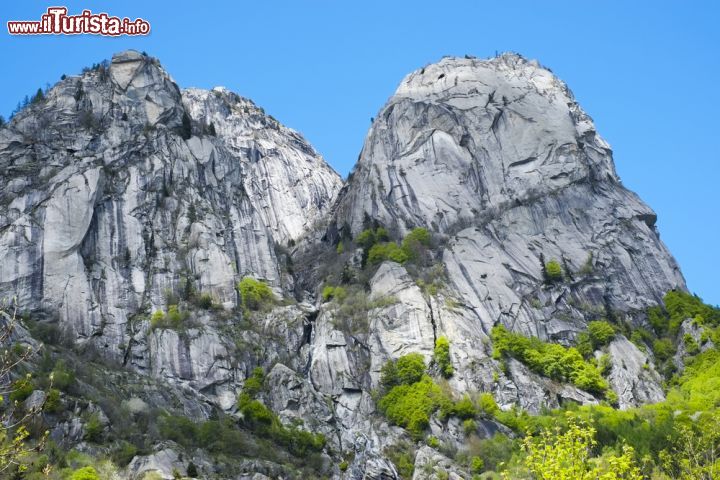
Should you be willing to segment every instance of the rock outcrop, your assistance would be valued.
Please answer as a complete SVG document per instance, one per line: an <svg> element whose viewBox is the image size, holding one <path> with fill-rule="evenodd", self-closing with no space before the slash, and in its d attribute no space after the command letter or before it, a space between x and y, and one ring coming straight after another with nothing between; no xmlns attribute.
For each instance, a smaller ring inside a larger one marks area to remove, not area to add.
<svg viewBox="0 0 720 480"><path fill-rule="evenodd" d="M126 373L112 378L115 383L139 376L159 383L125 392L123 407L132 415L146 414L151 407L179 409L195 421L209 418L214 407L235 416L237 397L254 366L264 367L266 387L259 399L285 423L324 434L333 457L323 457L325 474L344 479L397 479L397 469L387 458L386 448L408 439L402 428L392 426L377 412L376 395L384 362L409 353L421 353L429 365L437 338L448 337L455 374L446 383L453 396L491 392L502 410L517 406L534 413L567 403L596 404L600 397L539 375L514 359L502 365L493 356L491 331L495 326L569 346L591 321L602 317L633 326L646 326L645 308L660 303L667 290L686 288L679 268L659 238L653 211L622 185L614 169L611 151L563 82L537 63L509 53L490 60L445 58L408 75L374 121L358 163L345 184L299 133L283 126L255 104L223 88L181 90L153 58L131 51L115 55L111 62L64 79L0 130L0 297L16 297L19 308L40 323L63 331L82 352L90 352ZM382 225L396 241L416 226L433 233L431 290L414 269L389 260L364 271L362 250L342 254L338 242L355 238L364 228ZM606 348L612 361L608 380L623 408L664 398L651 358L620 334ZM167 443L130 463L128 475L186 473L177 444ZM360 279L351 290L352 312L317 296L338 258ZM429 446L420 447L415 457L415 478L466 478L466 469ZM246 275L270 284L278 303L253 314L243 310L235 285ZM444 423L433 417L429 429L445 444L462 449L463 427L457 419ZM245 459L238 478L267 478L284 475L280 465ZM81 439L82 423L78 418L58 425L52 437L69 444ZM560 263L565 277L555 282L544 277L545 261ZM481 438L505 429L489 418L475 429ZM209 458L197 460L204 472L212 468ZM168 324L171 313L182 329Z"/></svg>

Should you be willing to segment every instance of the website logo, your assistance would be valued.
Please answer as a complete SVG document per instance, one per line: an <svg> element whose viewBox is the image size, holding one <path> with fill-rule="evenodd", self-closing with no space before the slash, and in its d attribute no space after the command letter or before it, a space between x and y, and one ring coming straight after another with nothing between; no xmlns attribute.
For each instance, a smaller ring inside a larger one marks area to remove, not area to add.
<svg viewBox="0 0 720 480"><path fill-rule="evenodd" d="M141 18L133 20L111 16L106 13L93 13L89 10L84 10L78 15L68 15L67 7L49 7L46 13L42 15L39 21L7 21L8 34L15 35L70 35L87 34L108 36L137 35L148 35L150 31L150 23Z"/></svg>

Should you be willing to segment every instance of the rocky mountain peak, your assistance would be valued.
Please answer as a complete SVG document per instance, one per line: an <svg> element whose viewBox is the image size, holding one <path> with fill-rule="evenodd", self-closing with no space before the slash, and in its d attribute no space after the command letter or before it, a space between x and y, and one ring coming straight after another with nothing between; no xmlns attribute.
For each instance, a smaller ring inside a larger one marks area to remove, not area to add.
<svg viewBox="0 0 720 480"><path fill-rule="evenodd" d="M490 211L557 191L573 183L616 184L618 180L614 170L610 148L596 133L592 121L576 103L569 89L548 70L515 54L505 54L489 60L449 57L407 75L375 120L341 206L354 232L359 230L366 215L405 232L411 225L427 225L438 231L453 231L462 223L486 215ZM651 217L653 212L637 205L639 215Z"/></svg>

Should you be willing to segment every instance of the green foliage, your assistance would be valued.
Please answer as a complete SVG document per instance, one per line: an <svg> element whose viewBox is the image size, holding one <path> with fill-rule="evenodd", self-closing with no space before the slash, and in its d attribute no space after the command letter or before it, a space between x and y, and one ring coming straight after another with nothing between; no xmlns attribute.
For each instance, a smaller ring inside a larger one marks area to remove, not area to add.
<svg viewBox="0 0 720 480"><path fill-rule="evenodd" d="M659 336L663 336L667 334L675 335L678 331L681 324L687 319L696 319L700 324L715 327L720 326L720 309L715 307L704 304L699 297L680 291L670 291L664 297L665 310L660 306L651 307L647 310L648 320L655 332Z"/></svg>
<svg viewBox="0 0 720 480"><path fill-rule="evenodd" d="M402 443L385 448L383 452L388 459L394 464L401 479L405 480L409 480L413 479L415 460L415 452L411 444L407 443Z"/></svg>
<svg viewBox="0 0 720 480"><path fill-rule="evenodd" d="M676 350L672 342L669 338L662 338L654 341L652 348L656 358L658 360L661 362L668 360L675 354Z"/></svg>
<svg viewBox="0 0 720 480"><path fill-rule="evenodd" d="M32 393L34 389L34 386L29 376L18 379L13 382L11 391L9 395L9 399L13 402L24 402Z"/></svg>
<svg viewBox="0 0 720 480"><path fill-rule="evenodd" d="M62 405L60 397L60 390L52 388L48 391L46 399L43 408L44 411L48 413L58 413L62 411Z"/></svg>
<svg viewBox="0 0 720 480"><path fill-rule="evenodd" d="M340 241L337 246L336 248L336 252L338 255L342 255L343 254L345 250L344 245L342 241Z"/></svg>
<svg viewBox="0 0 720 480"><path fill-rule="evenodd" d="M685 345L685 350L688 355L696 355L700 350L699 346L694 338L691 334L687 333L683 336L684 347Z"/></svg>
<svg viewBox="0 0 720 480"><path fill-rule="evenodd" d="M252 372L251 376L246 379L243 388L243 392L253 398L261 391L264 385L264 370L260 367L256 367Z"/></svg>
<svg viewBox="0 0 720 480"><path fill-rule="evenodd" d="M378 229L367 229L360 233L356 239L356 243L365 249L365 251L369 251L370 248L377 243L387 241L389 237L387 230L381 227L376 228Z"/></svg>
<svg viewBox="0 0 720 480"><path fill-rule="evenodd" d="M492 394L487 392L481 393L478 399L479 407L480 411L490 416L495 416L500 410Z"/></svg>
<svg viewBox="0 0 720 480"><path fill-rule="evenodd" d="M378 408L391 422L407 429L410 434L417 438L420 437L429 424L430 416L439 409L452 410L451 402L438 385L434 383L429 376L423 375L419 381L411 384L404 383L394 387L384 396L379 401Z"/></svg>
<svg viewBox="0 0 720 480"><path fill-rule="evenodd" d="M431 236L428 230L419 226L409 232L402 241L401 248L409 260L416 260L420 258L425 248L430 247Z"/></svg>
<svg viewBox="0 0 720 480"><path fill-rule="evenodd" d="M195 299L195 303L198 307L203 309L208 310L212 309L215 305L215 303L212 295L208 293L204 293Z"/></svg>
<svg viewBox="0 0 720 480"><path fill-rule="evenodd" d="M572 347L567 348L557 344L547 343L535 338L529 338L509 332L504 326L500 325L493 328L492 335L493 343L495 348L494 357L499 359L506 355L512 356L524 363L533 371L559 381L570 382L582 389L597 394L603 394L607 391L608 385L595 365L586 361L577 349Z"/></svg>
<svg viewBox="0 0 720 480"><path fill-rule="evenodd" d="M342 301L346 299L348 295L347 290L344 288L339 286L335 287L327 285L323 288L322 295L323 301L328 301L332 299L336 299Z"/></svg>
<svg viewBox="0 0 720 480"><path fill-rule="evenodd" d="M112 455L112 459L118 466L123 467L129 464L136 455L137 455L138 451L137 447L133 444L126 441L121 441L117 448L113 450Z"/></svg>
<svg viewBox="0 0 720 480"><path fill-rule="evenodd" d="M264 382L263 370L259 367L254 369L252 375L246 380L243 390L238 399L238 408L243 423L254 432L286 447L292 453L297 456L303 456L311 452L320 452L325 448L326 438L321 434L317 434L306 431L294 426L289 428L282 424L278 416L270 409L254 397L262 389Z"/></svg>
<svg viewBox="0 0 720 480"><path fill-rule="evenodd" d="M530 434L525 437L522 445L526 455L524 461L527 468L534 478L545 480L565 479L590 480L601 478L610 480L614 479L643 480L640 470L634 462L634 450L628 446L624 446L622 455L618 456L610 454L601 462L591 456L593 448L596 444L594 428L576 420L570 419L567 429L564 433L557 429L546 429L538 436Z"/></svg>
<svg viewBox="0 0 720 480"><path fill-rule="evenodd" d="M450 343L446 336L439 336L435 342L434 355L433 359L439 368L441 374L446 378L448 378L452 376L454 372L454 368L451 361L450 354Z"/></svg>
<svg viewBox="0 0 720 480"><path fill-rule="evenodd" d="M197 478L199 475L198 470L196 465L191 461L188 465L187 468L187 476L191 478Z"/></svg>
<svg viewBox="0 0 720 480"><path fill-rule="evenodd" d="M44 91L40 88L38 88L35 94L32 98L31 102L32 104L36 104L42 102L45 98Z"/></svg>
<svg viewBox="0 0 720 480"><path fill-rule="evenodd" d="M344 472L349 468L349 464L346 460L342 460L338 466L340 470L340 471Z"/></svg>
<svg viewBox="0 0 720 480"><path fill-rule="evenodd" d="M563 274L562 267L559 262L555 260L551 260L545 264L544 270L545 276L548 282L558 282L563 280Z"/></svg>
<svg viewBox="0 0 720 480"><path fill-rule="evenodd" d="M381 384L387 389L400 385L409 385L419 381L425 373L426 369L424 358L420 353L412 353L401 357L395 361L391 360L384 365L381 370Z"/></svg>
<svg viewBox="0 0 720 480"><path fill-rule="evenodd" d="M97 472L92 466L87 466L76 470L70 475L70 480L101 480Z"/></svg>
<svg viewBox="0 0 720 480"><path fill-rule="evenodd" d="M57 361L52 372L51 372L53 384L54 386L63 391L67 391L75 382L75 373L68 368L62 359Z"/></svg>
<svg viewBox="0 0 720 480"><path fill-rule="evenodd" d="M431 236L427 229L423 228L415 228L407 234L400 245L395 242L388 241L388 235L386 230L381 227L375 230L369 229L362 232L356 239L356 243L362 247L367 256L367 260L372 264L376 264L388 260L400 263L404 263L413 260L418 260L423 252L430 244Z"/></svg>
<svg viewBox="0 0 720 480"><path fill-rule="evenodd" d="M473 403L467 393L463 398L455 403L452 408L452 413L456 416L462 419L471 419L475 417L477 413L477 409Z"/></svg>
<svg viewBox="0 0 720 480"><path fill-rule="evenodd" d="M409 258L406 252L394 242L385 242L373 245L370 249L368 255L368 261L373 264L376 264L386 260L390 260L399 263L405 263Z"/></svg>
<svg viewBox="0 0 720 480"><path fill-rule="evenodd" d="M157 329L169 329L178 330L182 328L185 320L189 317L188 312L180 311L179 306L175 304L173 305L169 305L167 313L160 311L155 311L151 317L150 325L152 330Z"/></svg>
<svg viewBox="0 0 720 480"><path fill-rule="evenodd" d="M471 457L470 468L471 473L475 474L479 474L483 472L484 468L484 461L478 456Z"/></svg>
<svg viewBox="0 0 720 480"><path fill-rule="evenodd" d="M591 321L588 325L588 331L590 340L594 349L598 349L608 344L615 337L615 330L611 324L603 320L599 320L595 321Z"/></svg>
<svg viewBox="0 0 720 480"><path fill-rule="evenodd" d="M238 283L238 290L240 291L243 308L250 310L260 310L272 304L275 300L274 296L271 289L265 282L249 277L245 277Z"/></svg>
<svg viewBox="0 0 720 480"><path fill-rule="evenodd" d="M85 424L85 431L84 440L95 443L99 442L101 440L103 429L104 428L99 418L98 414L91 414L88 418Z"/></svg>
<svg viewBox="0 0 720 480"><path fill-rule="evenodd" d="M470 418L463 420L463 430L466 436L476 433L477 429L477 424L475 420L471 418Z"/></svg>

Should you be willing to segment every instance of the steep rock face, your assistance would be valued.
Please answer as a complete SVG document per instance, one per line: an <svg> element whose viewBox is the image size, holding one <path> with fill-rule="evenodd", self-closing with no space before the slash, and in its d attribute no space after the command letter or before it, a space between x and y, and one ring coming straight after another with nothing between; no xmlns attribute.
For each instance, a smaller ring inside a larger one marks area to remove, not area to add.
<svg viewBox="0 0 720 480"><path fill-rule="evenodd" d="M214 351L223 358L222 341L214 331L191 334L186 346L166 332L147 336L149 313L166 308L179 294L193 292L211 295L214 301L229 309L237 304L236 282L246 274L268 280L278 291L292 287L292 277L286 272L282 247L306 234L329 208L341 186L340 178L299 134L279 124L251 102L223 89L181 91L154 59L131 51L115 55L111 62L60 82L39 102L19 113L7 128L0 129L0 181L4 186L0 200L0 297L18 296L19 307L69 330L79 343L90 342L106 356L154 373L186 379L210 379L199 356ZM230 368L219 361L211 367L221 372Z"/></svg>
<svg viewBox="0 0 720 480"><path fill-rule="evenodd" d="M591 320L603 317L640 326L646 322L642 311L672 288L685 289L683 278L654 228L655 214L621 184L614 171L611 152L565 86L546 69L512 54L489 60L447 58L407 76L373 123L359 162L341 193L341 181L299 134L283 126L252 103L222 88L180 90L154 60L133 51L116 55L111 63L64 80L48 92L47 99L18 114L0 133L0 296L17 296L21 309L69 331L75 342L97 349L106 360L121 363L138 377L158 380L125 392L128 409L173 406L195 420L206 419L215 405L232 414L245 379L256 365L267 372L261 400L285 422L325 434L332 454L352 458L344 474L334 467L333 479L397 479L398 473L383 451L408 436L377 413L376 395L384 362L414 352L422 354L434 375L431 359L437 337L448 337L455 374L446 382L456 399L466 392L491 392L502 409L519 406L533 413L568 402L594 404L600 399L573 386L547 379L512 358L503 367L492 355L491 329L500 323L514 331L569 345ZM443 285L425 289L416 269L388 261L363 270L361 250L349 253L346 265L362 279L354 312L312 297L321 287L329 240L355 235L374 222L385 225L396 239L417 225L434 231L434 250L430 255ZM651 359L620 334L606 348L612 359L608 380L622 408L663 398ZM280 301L270 308L250 315L239 311L235 284L246 274L268 281ZM415 457L416 478L463 478L464 469L429 447L421 447ZM158 470L169 479L178 463L177 445L169 444L130 464L129 475ZM446 445L462 449L465 436L461 420L433 418L428 429ZM175 305L191 308L181 328L152 328L149 315ZM276 478L284 474L281 465L243 460L249 478ZM57 426L53 436L69 443L82 439L82 420ZM543 282L542 260L558 259L566 272L563 281ZM483 438L505 428L488 418L478 422L477 434ZM210 295L215 306L189 305L202 294ZM111 382L120 384L131 375L123 369Z"/></svg>
<svg viewBox="0 0 720 480"><path fill-rule="evenodd" d="M454 384L458 389L494 390L498 396L512 398L501 374L499 383L488 374L490 329L500 323L520 333L569 344L591 319L608 316L637 325L644 324L644 308L659 303L667 290L686 287L675 261L661 241L654 226L656 215L633 193L623 187L614 169L610 147L596 132L591 119L579 107L568 88L548 70L517 55L507 54L490 60L447 58L408 75L375 119L360 158L340 196L328 236L355 235L374 222L386 226L397 239L417 225L435 231L440 242L439 258L447 274L447 294L456 306L449 310L440 301L432 315L425 314L425 324L436 323L437 335L447 334L460 369ZM637 373L653 386L625 396L623 405L658 398L658 378L647 371ZM562 282L544 285L542 261L559 260L566 274ZM518 385L521 397L534 390L530 385ZM543 403L541 394L535 401L524 398L536 409ZM507 381L524 383L529 377L520 375Z"/></svg>

